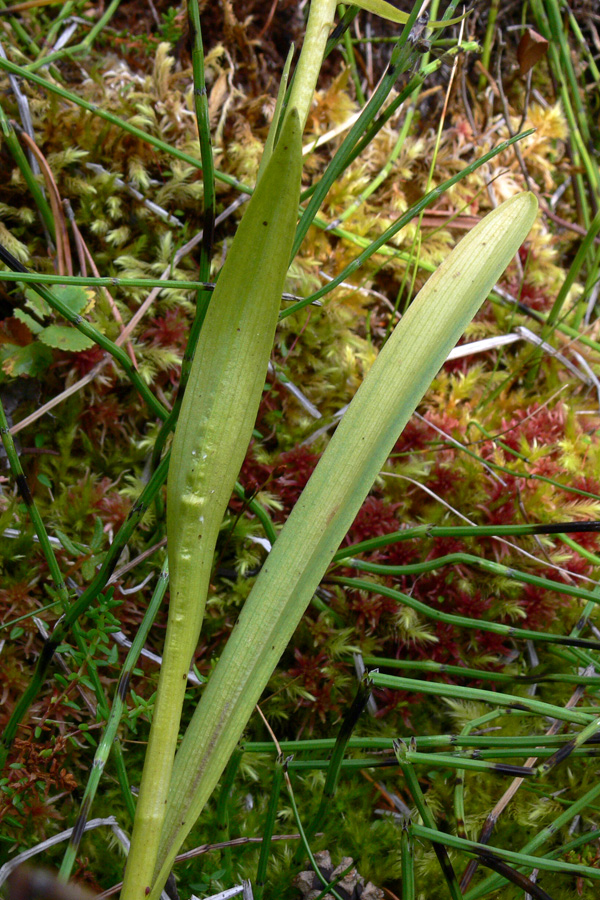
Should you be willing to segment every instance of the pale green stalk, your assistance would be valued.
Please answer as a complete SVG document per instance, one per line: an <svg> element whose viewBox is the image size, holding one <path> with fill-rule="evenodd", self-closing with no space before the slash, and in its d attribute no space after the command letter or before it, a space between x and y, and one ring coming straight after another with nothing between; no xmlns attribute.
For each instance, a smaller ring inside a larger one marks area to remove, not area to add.
<svg viewBox="0 0 600 900"><path fill-rule="evenodd" d="M330 28L333 24L337 0L312 0L302 51L294 76L294 80L289 101L289 109L297 108L302 130L304 129L312 101L326 46Z"/></svg>
<svg viewBox="0 0 600 900"><path fill-rule="evenodd" d="M385 345L347 411L261 571L209 682L176 757L155 878L148 900L157 900L178 850L212 792L266 684L321 579L399 435L448 354L527 235L535 218L538 203L532 193L515 196L492 212L464 238L426 284Z"/></svg>
<svg viewBox="0 0 600 900"><path fill-rule="evenodd" d="M70 838L58 876L66 882L70 878L86 823L88 819L106 763L113 747L118 739L118 730L126 704L126 699L129 688L131 676L160 607L168 584L168 563L164 563L149 605L124 662L104 731L96 749L91 770L80 805L79 815Z"/></svg>
<svg viewBox="0 0 600 900"><path fill-rule="evenodd" d="M169 615L163 658L122 895L125 900L143 900L150 885L157 854L190 663L199 638L213 562L214 550L222 520L248 447L264 385L295 228L302 166L301 135L297 114L292 109L270 161L248 205L219 278L200 333L172 447L167 494L167 524L170 583Z"/></svg>

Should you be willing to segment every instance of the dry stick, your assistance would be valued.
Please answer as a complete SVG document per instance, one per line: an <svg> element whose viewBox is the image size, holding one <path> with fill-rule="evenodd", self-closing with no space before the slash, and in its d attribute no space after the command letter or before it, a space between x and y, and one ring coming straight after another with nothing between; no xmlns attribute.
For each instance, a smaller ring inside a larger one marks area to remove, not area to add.
<svg viewBox="0 0 600 900"><path fill-rule="evenodd" d="M479 835L478 844L488 844L498 819L525 780L523 777L516 777L487 817ZM481 861L480 859L472 859L469 863L461 880L460 885L462 892L466 891ZM585 685L580 685L575 690L565 705L567 709L572 708L578 703L585 691ZM555 720L547 731L546 736L557 734L564 725L562 721ZM528 757L524 765L531 768L538 762L538 756Z"/></svg>
<svg viewBox="0 0 600 900"><path fill-rule="evenodd" d="M90 372L60 394L53 398L30 415L12 427L10 431L12 435L17 433L34 422L43 415L93 381L106 364L110 362L111 357L106 355ZM162 289L158 287L153 289L125 327L115 342L118 347L128 338L146 312L148 308ZM161 274L160 279L164 280L168 279L173 267L201 241L203 233L201 231L177 251L172 262ZM238 198L217 217L214 224L219 224L249 199L249 195L243 195Z"/></svg>
<svg viewBox="0 0 600 900"><path fill-rule="evenodd" d="M72 208L68 200L63 201L77 245L83 250L84 257L89 263L92 272L95 277L101 277L93 258L77 225ZM100 287L106 298L115 319L120 326L122 332L125 327L122 317L114 299L106 286ZM131 341L127 341L127 349L134 368L138 369L138 364Z"/></svg>
<svg viewBox="0 0 600 900"><path fill-rule="evenodd" d="M27 145L37 160L44 176L49 195L49 199L55 221L58 264L59 274L73 275L72 261L67 229L62 207L60 195L52 172L46 158L35 142L28 134L13 122L13 127Z"/></svg>
<svg viewBox="0 0 600 900"><path fill-rule="evenodd" d="M79 263L79 269L81 276L86 277L88 273L87 270L87 263L83 243L83 239L80 232L72 229L76 247L77 255ZM74 214L72 208L68 199L64 199L63 204L72 226L74 222Z"/></svg>

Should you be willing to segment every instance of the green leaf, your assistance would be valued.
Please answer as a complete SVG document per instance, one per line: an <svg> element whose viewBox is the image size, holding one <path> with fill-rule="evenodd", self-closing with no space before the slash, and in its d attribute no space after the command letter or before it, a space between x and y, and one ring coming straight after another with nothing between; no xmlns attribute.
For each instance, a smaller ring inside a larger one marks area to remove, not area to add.
<svg viewBox="0 0 600 900"><path fill-rule="evenodd" d="M260 572L184 736L174 762L157 867L148 900L158 900L176 854L217 783L250 716L328 566L391 451L399 435L449 353L528 234L535 219L538 203L533 193L516 194L484 218L458 244L422 288L387 341L350 404Z"/></svg>
<svg viewBox="0 0 600 900"><path fill-rule="evenodd" d="M94 345L94 341L83 334L73 327L68 325L50 325L39 332L39 339L48 346L66 351L77 352L89 349Z"/></svg>
<svg viewBox="0 0 600 900"><path fill-rule="evenodd" d="M58 529L55 529L55 535L59 540L64 549L74 557L78 557L83 553L88 553L88 548L82 544L77 544L71 540L68 536Z"/></svg>
<svg viewBox="0 0 600 900"><path fill-rule="evenodd" d="M397 24L404 24L408 21L409 14L399 10L393 5L385 0L354 0L355 5L382 18L389 20ZM433 21L428 22L428 27L433 28L444 28L462 21L465 17L466 15L447 20Z"/></svg>
<svg viewBox="0 0 600 900"><path fill-rule="evenodd" d="M72 285L65 285L61 286L57 286L53 292L59 300L69 308L73 312L77 314L82 314L89 311L94 306L94 295L93 291L82 286Z"/></svg>
<svg viewBox="0 0 600 900"><path fill-rule="evenodd" d="M33 334L38 334L44 327L27 313L20 309L14 309L14 316L25 324Z"/></svg>
<svg viewBox="0 0 600 900"><path fill-rule="evenodd" d="M102 520L96 516L94 522L94 533L90 543L90 549L96 554L101 548L104 541L104 528Z"/></svg>
<svg viewBox="0 0 600 900"><path fill-rule="evenodd" d="M51 313L51 309L48 303L31 288L25 285L19 285L23 288L26 299L27 306L39 316L43 318L49 316Z"/></svg>
<svg viewBox="0 0 600 900"><path fill-rule="evenodd" d="M11 344L0 345L0 362L2 370L5 374L16 377L21 376L37 377L45 371L52 362L52 354L49 348L37 342L34 342L21 348Z"/></svg>
<svg viewBox="0 0 600 900"><path fill-rule="evenodd" d="M80 314L90 309L94 301L94 295L91 290L79 285L72 285L52 285L48 287L49 291L75 314ZM30 288L26 288L25 293L27 300L27 305L42 317L51 315L51 310L47 302Z"/></svg>

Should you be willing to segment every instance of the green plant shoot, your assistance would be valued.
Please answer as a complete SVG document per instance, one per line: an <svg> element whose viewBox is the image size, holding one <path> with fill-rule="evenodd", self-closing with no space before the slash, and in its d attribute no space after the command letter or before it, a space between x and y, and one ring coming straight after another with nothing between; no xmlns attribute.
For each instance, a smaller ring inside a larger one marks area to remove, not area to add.
<svg viewBox="0 0 600 900"><path fill-rule="evenodd" d="M149 897L158 900L178 850L215 787L240 736L275 667L330 562L397 439L448 354L531 229L538 208L534 194L526 193L514 196L484 218L460 243L429 279L385 345L349 407L261 571L198 706L175 759L157 870Z"/></svg>
<svg viewBox="0 0 600 900"><path fill-rule="evenodd" d="M198 642L219 528L252 434L266 375L295 228L301 179L301 132L297 113L293 109L286 119L278 144L250 201L221 272L200 335L172 447L167 494L167 522L170 587L169 616L157 696L134 825L131 850L125 874L124 893L153 871L177 738L182 707L192 655Z"/></svg>

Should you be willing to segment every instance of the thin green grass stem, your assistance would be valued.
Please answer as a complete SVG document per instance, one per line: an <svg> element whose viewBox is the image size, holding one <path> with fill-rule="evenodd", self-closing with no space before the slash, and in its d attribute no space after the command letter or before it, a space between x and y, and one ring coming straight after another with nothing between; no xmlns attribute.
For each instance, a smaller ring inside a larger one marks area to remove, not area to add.
<svg viewBox="0 0 600 900"><path fill-rule="evenodd" d="M328 890L336 900L343 900L340 896L330 885L321 873L318 865L315 859L306 836L298 810L291 782L286 772L285 776L290 802L300 837L302 846L315 873L327 892Z"/></svg>
<svg viewBox="0 0 600 900"><path fill-rule="evenodd" d="M595 58L590 49L590 45L583 35L578 22L573 13L569 5L563 1L562 6L567 15L571 29L577 40L579 45L578 51L580 55L585 57L590 72L596 84L600 84L600 69L597 67Z"/></svg>
<svg viewBox="0 0 600 900"><path fill-rule="evenodd" d="M89 33L78 44L65 47L58 51L45 55L41 55L33 62L24 66L28 72L34 72L55 62L66 58L71 60L77 55L88 52L96 38L110 20L119 7L121 0L113 0L104 11L98 21L92 24ZM52 37L57 31L59 25L70 12L73 6L72 2L65 3L57 20L45 42L48 45L52 43Z"/></svg>
<svg viewBox="0 0 600 900"><path fill-rule="evenodd" d="M581 647L594 650L600 650L600 642L596 641L544 632L529 630L481 619L470 618L440 611L430 607L418 600L386 585L347 577L333 577L327 577L327 581L357 590L380 594L397 600L399 604L406 605L430 619L469 629L476 629L507 636L507 638L528 640L565 645L569 647Z"/></svg>
<svg viewBox="0 0 600 900"><path fill-rule="evenodd" d="M561 746L576 737L581 732L552 735L544 734L502 735L498 736L493 734L473 735L469 732L498 717L528 717L532 714L522 710L497 709L471 721L460 734L423 735L414 737L416 748L420 751L430 748L492 748L530 751L539 748L545 748L551 753L556 746ZM319 751L329 753L335 745L336 739L330 738L280 741L282 752L296 754ZM361 749L370 751L393 750L393 737L351 737L347 745L348 749ZM241 744L243 751L263 754L272 752L273 742L252 742L246 741ZM289 765L293 765L298 761L294 759ZM321 761L328 763L328 759Z"/></svg>
<svg viewBox="0 0 600 900"><path fill-rule="evenodd" d="M495 30L497 17L500 5L499 0L492 0L489 8L481 60L482 66L489 71L491 52L495 37ZM478 91L483 91L487 81L487 76L482 72L480 75L477 87Z"/></svg>
<svg viewBox="0 0 600 900"><path fill-rule="evenodd" d="M460 837L467 838L466 825L465 802L465 780L466 774L464 769L459 769L456 774L453 800L457 831ZM488 724L509 713L512 714L517 711L497 709L488 712L468 722L461 731L460 742L472 742L471 733ZM519 735L519 750L524 749L528 737L524 735L523 744ZM486 742L489 747L489 737Z"/></svg>
<svg viewBox="0 0 600 900"><path fill-rule="evenodd" d="M94 287L109 287L113 288L126 287L139 287L144 289L156 287L163 289L189 290L198 289L214 290L214 283L210 282L152 278L129 278L55 275L32 272L16 272L2 271L1 276L3 281L15 282L64 285L64 284Z"/></svg>
<svg viewBox="0 0 600 900"><path fill-rule="evenodd" d="M595 880L600 880L600 869L576 864L567 863L545 857L533 856L523 852L516 852L463 839L439 830L413 824L411 828L415 836L443 843L452 848L477 856L484 864L486 856L494 855L518 866L530 868L537 868L544 871L561 872L583 877L589 877ZM482 894L471 892L465 895L465 900Z"/></svg>
<svg viewBox="0 0 600 900"><path fill-rule="evenodd" d="M372 672L371 677L375 686L412 692L417 693L434 694L439 697L458 699L464 702L473 701L478 701L504 707L516 707L541 716L549 717L586 726L597 718L573 709L569 709L535 699L529 696L525 697L444 683L418 680Z"/></svg>
<svg viewBox="0 0 600 900"><path fill-rule="evenodd" d="M574 738L553 754L543 763L537 768L537 772L540 777L544 777L552 768L561 763L570 756L587 741L595 735L600 728L600 717L588 725Z"/></svg>
<svg viewBox="0 0 600 900"><path fill-rule="evenodd" d="M344 547L334 555L333 562L338 562L355 556L359 553L369 553L394 543L415 539L456 537L461 538L509 537L545 534L555 534L559 536L568 530L575 531L595 532L600 531L600 522L571 522L569 523L533 523L521 525L504 525L474 526L470 525L440 526L427 524L414 526Z"/></svg>
<svg viewBox="0 0 600 900"><path fill-rule="evenodd" d="M398 566L368 562L354 558L348 559L347 564L361 571L387 576L419 575L452 565L468 565L482 569L490 574L533 586L593 602L600 603L600 597L591 591L571 585L523 572L511 567L467 553L460 552L439 557L419 563Z"/></svg>
<svg viewBox="0 0 600 900"><path fill-rule="evenodd" d="M561 315L563 306L566 300L569 291L580 276L585 263L597 265L598 249L595 245L595 241L600 229L600 210L594 218L590 225L586 236L582 239L564 282L549 313L544 330L541 335L544 340ZM584 303L580 302L574 307L575 313L573 325L576 329L580 327L584 312Z"/></svg>
<svg viewBox="0 0 600 900"><path fill-rule="evenodd" d="M476 751L479 758L472 758L466 755L460 756L432 753L423 753L408 751L407 759L411 764L415 764L453 769L467 769L490 774L507 775L513 777L535 776L535 770L524 766L491 762L479 757L479 753L484 751ZM394 757L387 758L358 758L346 759L340 762L339 771L354 771L363 769L396 766L396 761ZM288 767L290 771L302 771L325 770L329 768L329 760L312 760L293 760L289 762ZM502 755L512 758L524 755L508 751Z"/></svg>
<svg viewBox="0 0 600 900"><path fill-rule="evenodd" d="M284 318L325 296L343 281L347 280L375 253L413 219L421 211L438 199L447 189L467 176L492 159L500 153L504 152L514 143L532 134L534 130L527 130L503 142L494 149L466 167L456 174L425 195L381 235L375 240L334 278L320 289L308 297L292 305L280 314L280 318Z"/></svg>
<svg viewBox="0 0 600 900"><path fill-rule="evenodd" d="M349 30L345 29L342 36L343 46L342 54L346 64L350 71L355 90L357 102L361 105L365 105L365 96L362 89L360 75L356 59L355 48ZM339 11L343 16L346 11L345 4L339 4Z"/></svg>
<svg viewBox="0 0 600 900"><path fill-rule="evenodd" d="M476 753L476 758L481 760L496 759L514 759L526 757L533 755L546 759L546 763L537 767L537 770L530 769L530 773L540 776L546 773L558 763L552 759L558 754L550 748L535 748L533 753L507 748L470 751ZM600 750L597 746L583 747L579 746L575 749L565 748L564 758L573 756L583 758L592 758L600 755ZM594 722L594 729L591 733L597 733L598 725ZM558 762L563 761L559 758Z"/></svg>
<svg viewBox="0 0 600 900"><path fill-rule="evenodd" d="M401 870L402 900L416 900L414 861L414 843L411 832L409 828L409 823L406 819L402 824L401 843Z"/></svg>
<svg viewBox="0 0 600 900"><path fill-rule="evenodd" d="M102 737L97 746L92 767L81 802L79 814L66 850L59 873L59 878L66 882L70 878L85 825L89 817L98 787L105 767L114 744L125 707L131 676L135 667L164 597L168 583L168 564L165 560L149 604L125 659L121 672L110 711ZM135 806L131 792L129 791L129 812L132 819L135 810Z"/></svg>
<svg viewBox="0 0 600 900"><path fill-rule="evenodd" d="M319 805L311 821L305 830L309 842L321 828L333 801L341 768L349 739L370 699L372 691L372 684L369 676L365 676L361 681L353 701L344 716L327 768L327 772ZM299 855L297 851L296 861L299 861Z"/></svg>
<svg viewBox="0 0 600 900"><path fill-rule="evenodd" d="M540 32L549 40L548 59L551 70L558 86L559 95L568 121L574 184L576 188L577 199L584 225L588 228L591 218L588 197L590 191L598 191L598 170L590 158L580 127L587 133L586 113L580 114L581 105L579 95L579 88L572 66L571 57L558 4L553 0L543 3L539 0L532 0L532 6ZM583 166L589 182L589 191L585 184L580 166ZM573 102L577 109L577 115L573 107Z"/></svg>
<svg viewBox="0 0 600 900"><path fill-rule="evenodd" d="M235 492L240 499L246 504L249 510L260 522L263 528L265 535L273 546L277 538L277 533L274 525L266 509L254 498L248 495L242 485L236 482L235 488Z"/></svg>
<svg viewBox="0 0 600 900"><path fill-rule="evenodd" d="M559 533L558 536L564 543L584 558L596 566L600 566L600 557L590 551L564 533Z"/></svg>
<svg viewBox="0 0 600 900"><path fill-rule="evenodd" d="M272 787L262 829L262 840L253 893L255 900L262 900L266 881L267 869L271 846L271 842L276 822L280 794L283 782L284 770L284 758L280 755L274 763ZM247 750L246 745L242 749Z"/></svg>
<svg viewBox="0 0 600 900"><path fill-rule="evenodd" d="M561 845L561 847L552 851L548 854L544 854L544 858L549 859L553 859L565 855L578 848L594 841L600 840L600 830L591 830L591 831L581 834L573 840Z"/></svg>
<svg viewBox="0 0 600 900"><path fill-rule="evenodd" d="M216 812L217 824L217 839L219 843L225 843L230 839L229 826L229 805L234 784L242 756L242 751L237 747L232 754L225 770L220 786ZM223 867L225 871L224 878L225 883L230 883L232 879L232 858L231 847L226 847L223 852L222 859Z"/></svg>
<svg viewBox="0 0 600 900"><path fill-rule="evenodd" d="M44 645L29 683L16 705L7 724L0 743L0 770L4 767L7 756L20 724L36 697L45 679L46 672L57 648L65 639L74 622L84 614L106 585L125 546L153 500L156 493L163 485L167 475L170 456L167 454L140 495L124 524L120 528L111 545L97 574L78 599L70 605L65 615L57 622L51 635Z"/></svg>
<svg viewBox="0 0 600 900"><path fill-rule="evenodd" d="M338 8L338 12L343 12L339 21L329 36L324 53L324 60L328 57L339 44L348 29L360 12L360 8L355 5L348 5L344 7L341 3ZM396 37L391 40L396 40Z"/></svg>
<svg viewBox="0 0 600 900"><path fill-rule="evenodd" d="M413 768L407 758L409 747L404 742L394 741L394 751L407 786L422 820L429 829L436 831L435 821L427 803ZM432 844L452 898L452 900L462 900L463 896L452 864L443 843L433 840Z"/></svg>
<svg viewBox="0 0 600 900"><path fill-rule="evenodd" d="M18 139L11 121L7 117L0 103L0 129L8 147L21 173L41 217L43 223L52 241L56 243L56 235L54 219L50 206L41 187L38 183L32 170L28 159Z"/></svg>
<svg viewBox="0 0 600 900"><path fill-rule="evenodd" d="M591 687L600 685L600 675L591 676L573 675L565 673L555 674L515 675L499 672L492 672L484 670L445 664L432 661L402 660L364 655L363 659L364 665L380 666L388 668L432 672L463 678L469 678L497 683L532 684L551 682L570 684L581 684Z"/></svg>
<svg viewBox="0 0 600 900"><path fill-rule="evenodd" d="M582 94L573 65L573 59L571 49L568 42L568 31L565 27L565 21L562 16L560 6L557 0L547 0L545 7L552 36L552 49L559 56L560 64L557 74L564 79L569 91L569 96L576 115L577 127L581 134L581 139L586 148L592 146L592 136L588 121L589 113L586 109L582 100ZM597 186L597 170L594 170L590 179L590 187Z"/></svg>
<svg viewBox="0 0 600 900"><path fill-rule="evenodd" d="M330 894L338 896L332 889L339 884L354 867L354 861L351 861L351 863L337 875L335 879L333 880L325 887L321 891L313 900L321 900Z"/></svg>

